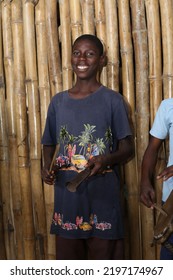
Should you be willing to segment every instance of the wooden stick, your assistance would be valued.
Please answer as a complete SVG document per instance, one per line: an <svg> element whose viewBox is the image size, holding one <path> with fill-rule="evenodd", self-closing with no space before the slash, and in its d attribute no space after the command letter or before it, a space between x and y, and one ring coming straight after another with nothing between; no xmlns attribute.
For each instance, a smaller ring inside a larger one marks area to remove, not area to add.
<svg viewBox="0 0 173 280"><path fill-rule="evenodd" d="M55 161L58 153L59 153L60 148L60 144L57 144L55 149L53 157L51 163L49 170L50 173L53 169L54 164L55 166Z"/></svg>
<svg viewBox="0 0 173 280"><path fill-rule="evenodd" d="M153 205L156 210L157 210L165 216L169 216L168 215L161 207L156 204Z"/></svg>

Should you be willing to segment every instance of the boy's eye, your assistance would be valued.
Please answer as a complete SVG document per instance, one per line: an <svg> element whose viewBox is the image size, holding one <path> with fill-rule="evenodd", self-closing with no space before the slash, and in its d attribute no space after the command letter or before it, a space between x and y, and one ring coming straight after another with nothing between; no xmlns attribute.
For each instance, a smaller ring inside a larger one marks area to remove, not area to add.
<svg viewBox="0 0 173 280"><path fill-rule="evenodd" d="M79 56L80 54L80 52L78 51L73 51L73 55L75 56Z"/></svg>
<svg viewBox="0 0 173 280"><path fill-rule="evenodd" d="M85 56L90 57L94 56L94 52L90 51L85 54L87 55Z"/></svg>

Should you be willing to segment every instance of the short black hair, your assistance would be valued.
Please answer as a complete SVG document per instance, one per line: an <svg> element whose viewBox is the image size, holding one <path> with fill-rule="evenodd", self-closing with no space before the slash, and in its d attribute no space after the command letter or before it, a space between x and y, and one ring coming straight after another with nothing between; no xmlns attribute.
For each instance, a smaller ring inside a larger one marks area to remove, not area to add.
<svg viewBox="0 0 173 280"><path fill-rule="evenodd" d="M84 34L80 36L74 41L73 46L74 48L74 46L78 41L83 40L88 40L94 43L99 50L100 56L103 55L104 49L103 45L101 41L97 36L90 34Z"/></svg>

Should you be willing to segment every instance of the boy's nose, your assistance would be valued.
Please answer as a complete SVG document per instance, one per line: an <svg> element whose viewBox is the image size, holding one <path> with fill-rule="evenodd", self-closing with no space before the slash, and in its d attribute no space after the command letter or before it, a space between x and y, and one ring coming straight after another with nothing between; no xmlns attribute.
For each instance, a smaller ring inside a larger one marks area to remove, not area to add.
<svg viewBox="0 0 173 280"><path fill-rule="evenodd" d="M84 59L82 60L86 59L86 55L84 54L80 54L79 59Z"/></svg>

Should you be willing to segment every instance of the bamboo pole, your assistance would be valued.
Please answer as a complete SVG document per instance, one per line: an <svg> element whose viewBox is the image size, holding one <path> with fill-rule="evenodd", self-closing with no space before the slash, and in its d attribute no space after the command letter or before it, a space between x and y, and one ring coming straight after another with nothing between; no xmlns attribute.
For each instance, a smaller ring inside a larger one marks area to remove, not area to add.
<svg viewBox="0 0 173 280"><path fill-rule="evenodd" d="M7 141L9 145L8 150L10 158L9 159L9 167L10 169L8 173L8 180L4 184L8 182L8 186L4 186L8 188L8 195L5 189L6 197L3 198L8 200L5 202L8 203L13 210L13 217L11 217L10 226L11 230L10 228L11 234L5 239L10 238L10 242L12 247L10 249L11 255L8 254L8 258L13 259L17 258L17 249L21 250L20 249L19 240L17 235L14 235L14 231L17 226L21 224L21 203L20 183L18 179L18 168L16 168L17 153L16 152L16 130L15 111L14 96L13 89L14 85L13 64L13 44L12 40L11 19L11 3L8 1L2 1L2 18L3 38L4 60L4 66L5 72L6 82L7 120L8 130ZM6 229L8 229L8 220L3 222L6 223ZM7 160L7 154L6 157Z"/></svg>
<svg viewBox="0 0 173 280"><path fill-rule="evenodd" d="M14 89L15 77L15 72L13 67L15 67L14 62L14 57L13 52L14 48L14 44L12 36L12 31L17 27L17 23L14 21L16 20L14 15L17 14L17 9L13 9L14 5L11 4L10 28L10 32L9 35L11 39L8 38L8 42L12 41L11 46L11 54L12 66L10 75L13 80L10 84L9 87L13 86L11 93L12 94L7 95L7 101L9 98L9 102L10 117L9 122L14 123L14 127L13 131L9 132L13 134L9 136L10 143L10 165L11 181L11 185L13 205L13 210L15 230L16 244L16 258L19 259L24 259L23 233L22 226L23 226L22 207L22 200L21 187L19 175L18 157L17 150L17 140L16 133L17 135L16 118L15 93ZM9 52L6 55L6 57L10 58ZM7 44L5 48L8 48ZM10 51L10 45L9 47L9 51Z"/></svg>
<svg viewBox="0 0 173 280"><path fill-rule="evenodd" d="M119 91L119 47L118 30L117 9L117 1L115 0L104 0L105 13L106 23L106 30L107 40L106 38L107 52L108 62L107 67L108 87L112 88L114 90Z"/></svg>
<svg viewBox="0 0 173 280"><path fill-rule="evenodd" d="M59 44L58 29L57 20L58 16L57 9L57 0L45 0L46 21L47 39L48 54L49 68L50 82L51 90L51 94L53 95L58 92L62 91L62 75L61 68L60 49Z"/></svg>
<svg viewBox="0 0 173 280"><path fill-rule="evenodd" d="M105 54L106 52L106 27L105 16L104 5L104 1L102 0L96 0L94 1L95 7L95 17L96 33L98 37L102 42L104 46L105 50ZM103 85L107 86L107 67L104 67L102 70L100 77L100 80Z"/></svg>
<svg viewBox="0 0 173 280"><path fill-rule="evenodd" d="M73 43L76 39L76 38L82 35L82 18L80 0L71 0L69 1L70 7L70 11L71 25L72 41Z"/></svg>
<svg viewBox="0 0 173 280"><path fill-rule="evenodd" d="M86 34L95 34L95 30L94 17L94 1L92 0L81 0L82 14L83 29L83 33Z"/></svg>
<svg viewBox="0 0 173 280"><path fill-rule="evenodd" d="M71 24L71 28L72 44L73 44L76 39L80 36L82 35L83 26L82 22L82 18L81 1L79 0L71 0L69 1L70 7L70 12ZM76 80L76 76L74 72L73 74L73 84L74 84Z"/></svg>
<svg viewBox="0 0 173 280"><path fill-rule="evenodd" d="M3 165L7 162L5 162L5 158L6 146L4 140L5 140L3 136L6 130L6 124L4 123L4 119L5 111L4 113L5 103L5 84L4 80L3 63L2 43L2 3L0 3L0 123L4 125L0 126L0 173L2 177L0 175L0 249L1 247L0 254L0 259L4 261L7 257L5 247L4 227L3 224L3 198L2 194L3 190L3 179L4 174L1 171L3 169ZM6 171L8 175L8 166L6 166Z"/></svg>
<svg viewBox="0 0 173 280"><path fill-rule="evenodd" d="M130 107L130 118L132 122L132 126L134 131L134 137L136 136L135 119L135 99L134 78L133 51L132 42L132 38L130 20L130 9L128 0L118 0L119 24L120 46L121 59L122 61L122 89L123 95ZM127 188L127 196L128 214L129 226L129 247L130 259L141 259L140 240L139 212L139 194L136 175L137 168L136 164L136 160L135 158L125 165L125 180Z"/></svg>
<svg viewBox="0 0 173 280"><path fill-rule="evenodd" d="M9 152L7 130L6 113L5 92L4 88L1 85L0 92L0 119L1 123L0 130L0 181L2 200L3 225L3 229L2 236L4 233L5 251L3 255L9 260L12 259L16 259L16 254L15 256L16 251L14 239L14 227L11 200L10 180L9 173L10 175L9 156ZM3 247L2 245L2 249L3 251Z"/></svg>
<svg viewBox="0 0 173 280"><path fill-rule="evenodd" d="M160 26L159 5L158 0L145 0L146 11L148 30L149 30L148 35L149 57L149 68L150 90L150 118L152 124L157 110L162 100L162 66L161 45L161 33Z"/></svg>
<svg viewBox="0 0 173 280"><path fill-rule="evenodd" d="M139 175L138 179L140 180L140 170L143 154L146 148L148 143L149 127L149 102L148 67L148 49L147 34L145 14L144 4L144 0L130 0L132 15L132 29L134 46L135 60L136 87L136 117L137 139L138 175ZM141 224L142 228L143 258L146 259L155 259L155 249L153 246L151 249L151 244L153 233L153 214L151 210L141 204Z"/></svg>
<svg viewBox="0 0 173 280"><path fill-rule="evenodd" d="M36 56L35 28L35 17L34 19L35 6L39 1L27 1L23 0L23 10L24 32L24 48L25 52L26 74L26 86L28 102L29 116L30 145L31 176L31 177L33 204L34 221L36 237L36 257L39 259L45 259L47 254L47 247L46 224L44 198L42 186L41 175L41 134L39 106L38 83L37 71Z"/></svg>
<svg viewBox="0 0 173 280"><path fill-rule="evenodd" d="M160 104L162 100L162 64L161 41L160 19L159 6L159 0L146 0L145 3L146 8L147 24L149 32L148 33L149 56L149 68L150 90L150 122L152 126L155 115ZM156 174L160 174L158 173L165 168L165 160L164 145L159 154L157 164L155 171ZM155 187L157 203L161 204L162 189L159 181L156 179L154 183ZM159 250L157 250L157 255L158 253L157 259L159 259Z"/></svg>
<svg viewBox="0 0 173 280"><path fill-rule="evenodd" d="M19 174L20 181L21 187L22 209L22 225L18 226L18 231L20 231L19 238L20 236L20 244L23 244L23 251L24 256L18 255L18 259L35 259L35 247L34 228L32 210L31 183L30 177L29 156L28 138L27 136L28 132L27 123L26 100L25 83L25 65L24 56L23 33L23 21L22 6L22 2L17 0L13 0L12 5L12 25L13 41L14 63L14 89L15 99L16 115L17 137L17 146Z"/></svg>
<svg viewBox="0 0 173 280"><path fill-rule="evenodd" d="M36 15L35 13L36 21L36 27L37 49L37 61L38 67L39 89L40 102L41 116L41 133L42 135L44 130L47 113L48 106L50 101L50 94L51 96L50 89L49 78L48 59L47 55L48 51L47 46L46 21L45 14L45 0L40 0L36 8ZM55 259L55 239L53 235L50 235L50 225L52 217L53 210L54 204L54 191L53 186L51 189L49 185L44 184L44 188L45 206L46 210L47 242L47 259Z"/></svg>
<svg viewBox="0 0 173 280"><path fill-rule="evenodd" d="M172 0L161 0L159 1L160 5L161 18L162 38L163 59L163 87L164 99L173 97L173 18L172 14L173 8L173 4Z"/></svg>
<svg viewBox="0 0 173 280"><path fill-rule="evenodd" d="M48 105L49 105L51 96L49 79L48 58L47 36L46 31L46 27L45 8L45 4L44 0L40 0L37 6L36 7L35 18L36 24L36 28L37 50L37 60L38 70L39 92L40 97L41 119L41 132L43 133L44 130L47 113Z"/></svg>
<svg viewBox="0 0 173 280"><path fill-rule="evenodd" d="M71 39L70 20L70 15L69 4L69 0L59 0L60 16L60 20L61 40L62 52L61 50L62 56L62 66L63 86L63 90L66 90L72 87L72 75L71 56Z"/></svg>

